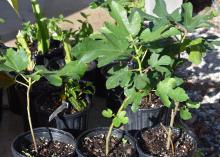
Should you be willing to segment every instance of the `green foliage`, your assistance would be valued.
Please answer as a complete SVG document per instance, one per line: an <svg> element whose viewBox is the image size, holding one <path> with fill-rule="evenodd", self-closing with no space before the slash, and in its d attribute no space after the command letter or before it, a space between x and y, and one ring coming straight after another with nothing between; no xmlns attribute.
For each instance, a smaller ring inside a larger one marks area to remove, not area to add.
<svg viewBox="0 0 220 157"><path fill-rule="evenodd" d="M184 89L180 88L176 79L177 78L166 78L166 79L158 83L156 93L158 95L165 106L170 107L171 107L171 100L175 101L176 102L183 102L188 100L189 98Z"/></svg>
<svg viewBox="0 0 220 157"><path fill-rule="evenodd" d="M24 70L28 67L28 57L24 50L25 49L19 49L17 52L15 51L11 48L12 49L7 49L6 54L3 56L1 57L0 55L0 71L14 72L12 71L14 71L18 73L23 71Z"/></svg>
<svg viewBox="0 0 220 157"><path fill-rule="evenodd" d="M119 127L123 124L127 124L128 122L128 117L126 117L126 111L120 111L115 115L111 109L107 109L102 111L102 115L107 118L113 118L112 122L114 126L115 127Z"/></svg>
<svg viewBox="0 0 220 157"><path fill-rule="evenodd" d="M42 13L39 3L38 4L37 0L31 0L31 1L33 12L35 16L37 24L37 32L38 49L40 52L44 53L48 52L49 48L49 30L48 30L46 21L42 14Z"/></svg>
<svg viewBox="0 0 220 157"><path fill-rule="evenodd" d="M68 81L65 85L65 91L62 97L63 97L63 99L71 104L76 111L80 112L84 110L88 105L88 103L86 99L85 100L85 95L92 94L94 94L94 88L91 83L88 82L84 83L80 83L72 80L68 80Z"/></svg>
<svg viewBox="0 0 220 157"><path fill-rule="evenodd" d="M170 76L170 72L168 68L165 66L171 65L172 61L172 60L169 56L165 55L164 54L161 58L159 54L153 53L152 54L149 60L148 61L149 65L156 70L162 73L164 73L167 75L165 76Z"/></svg>
<svg viewBox="0 0 220 157"><path fill-rule="evenodd" d="M103 110L102 113L103 116L107 118L112 118L114 115L112 110L110 109L106 109L108 110Z"/></svg>
<svg viewBox="0 0 220 157"><path fill-rule="evenodd" d="M128 70L127 66L126 68L119 70L115 72L114 73L113 69L110 70L110 74L112 74L112 76L110 76L107 80L106 85L107 89L111 89L117 87L117 86L126 87L128 86L132 75L132 72Z"/></svg>

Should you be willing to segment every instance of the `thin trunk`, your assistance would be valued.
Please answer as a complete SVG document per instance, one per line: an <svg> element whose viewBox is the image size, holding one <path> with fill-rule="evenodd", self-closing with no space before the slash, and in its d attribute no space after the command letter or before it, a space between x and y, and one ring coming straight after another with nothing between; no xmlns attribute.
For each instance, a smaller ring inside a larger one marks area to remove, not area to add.
<svg viewBox="0 0 220 157"><path fill-rule="evenodd" d="M32 84L32 81L30 77L28 80L27 95L27 108L28 120L31 134L33 143L34 144L34 148L36 152L38 152L37 147L36 141L33 129L31 117L30 110L30 92Z"/></svg>
<svg viewBox="0 0 220 157"><path fill-rule="evenodd" d="M176 115L179 107L179 103L175 103L175 108L173 109L172 110L170 124L168 132L167 143L166 147L168 151L170 148L172 137L171 138L172 135L172 129L174 124L175 118Z"/></svg>

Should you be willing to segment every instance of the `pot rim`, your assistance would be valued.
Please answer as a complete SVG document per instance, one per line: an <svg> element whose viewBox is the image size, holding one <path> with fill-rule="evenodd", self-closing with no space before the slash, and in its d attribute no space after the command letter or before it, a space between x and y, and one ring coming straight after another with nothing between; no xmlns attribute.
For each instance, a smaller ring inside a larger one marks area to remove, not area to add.
<svg viewBox="0 0 220 157"><path fill-rule="evenodd" d="M44 132L48 132L52 134L53 132L60 133L58 134L66 136L74 141L75 145L75 151L71 154L74 154L76 151L76 141L75 137L74 137L69 133L60 129L49 127L38 127L40 128L35 128L34 130L34 134L42 132L42 133ZM16 141L17 141L25 137L26 136L31 134L31 131L26 131L28 132L24 132L17 135L13 140L10 147L11 147L11 151L16 153L16 154L20 156L25 156L23 155L17 150L16 151L15 145ZM66 144L68 144L67 142Z"/></svg>
<svg viewBox="0 0 220 157"><path fill-rule="evenodd" d="M76 140L76 149L77 153L80 153L78 154L83 155L83 153L79 147L80 144L85 137L87 137L87 135L91 133L92 134L94 132L108 132L108 129L110 128L106 127L98 127L90 129L89 129L83 132ZM136 144L135 140L127 131L116 128L113 128L113 130L112 134L121 134L123 136L127 137L129 142L130 142L133 147L135 151L134 151L136 155Z"/></svg>
<svg viewBox="0 0 220 157"><path fill-rule="evenodd" d="M172 128L177 131L178 129L178 131L182 130L189 135L192 139L192 141L194 148L190 151L188 155L191 154L193 154L197 148L197 143L195 134L190 130L185 128L185 129L174 127ZM153 129L151 128L156 128L160 126L160 125L160 124L153 127L148 128L144 128L138 131L135 135L136 148L138 152L141 152L142 154L149 155L153 157L156 157L151 154L148 154L142 150L138 141L139 140L138 137L140 134L142 132L146 130ZM169 126L164 126L167 127Z"/></svg>

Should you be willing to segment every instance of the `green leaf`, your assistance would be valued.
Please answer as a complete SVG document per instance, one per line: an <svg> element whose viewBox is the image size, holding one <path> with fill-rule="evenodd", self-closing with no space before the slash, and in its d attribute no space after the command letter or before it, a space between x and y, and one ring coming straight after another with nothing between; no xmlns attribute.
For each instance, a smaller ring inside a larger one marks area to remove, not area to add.
<svg viewBox="0 0 220 157"><path fill-rule="evenodd" d="M111 15L116 21L120 26L123 26L129 33L130 28L129 21L127 17L127 12L120 4L113 0L110 5L111 11Z"/></svg>
<svg viewBox="0 0 220 157"><path fill-rule="evenodd" d="M18 0L7 0L8 2L14 10L15 11L18 16L19 14L19 9Z"/></svg>
<svg viewBox="0 0 220 157"><path fill-rule="evenodd" d="M133 36L135 36L139 33L141 26L141 20L142 20L140 15L139 12L135 11L137 12L135 12L129 17L130 27L129 26L130 30L130 31Z"/></svg>
<svg viewBox="0 0 220 157"><path fill-rule="evenodd" d="M149 82L149 79L146 74L142 74L140 75L136 75L134 79L134 86L138 89L140 90L141 89L145 88L148 83L149 85L150 80Z"/></svg>
<svg viewBox="0 0 220 157"><path fill-rule="evenodd" d="M153 11L153 14L154 12L157 16L162 17L166 17L168 14L165 1L163 0L156 0L155 3L156 1L155 7Z"/></svg>
<svg viewBox="0 0 220 157"><path fill-rule="evenodd" d="M166 73L167 75L171 73L170 72L166 67L163 66L167 66L171 64L172 63L172 59L168 56L167 55L163 55L163 56L159 58L160 54L153 53L150 57L149 61L148 59L148 64L153 68L162 73Z"/></svg>
<svg viewBox="0 0 220 157"><path fill-rule="evenodd" d="M128 42L124 43L123 45L124 49L120 48L117 46L111 43L114 43L112 42L107 42L104 40L93 40L86 38L83 42L78 44L74 47L72 51L72 55L74 56L82 62L87 63L88 63L96 59L98 59L98 66L100 67L108 64L115 60L117 60L124 56L131 54L129 53L131 52L127 50L128 46Z"/></svg>
<svg viewBox="0 0 220 157"><path fill-rule="evenodd" d="M51 84L55 86L61 86L62 84L62 80L60 76L56 75L44 75L44 76L49 82Z"/></svg>
<svg viewBox="0 0 220 157"><path fill-rule="evenodd" d="M169 26L171 25L164 25L154 30L151 30L148 28L143 31L140 36L140 39L144 41L145 42L151 42L166 38L176 35L180 34L180 32L177 28L171 27Z"/></svg>
<svg viewBox="0 0 220 157"><path fill-rule="evenodd" d="M27 69L28 63L28 57L24 50L25 49L19 49L16 53L16 51L10 48L11 49L7 49L6 54L2 57L3 63L0 62L0 71L5 71L10 72L14 71L19 73L20 72L26 69Z"/></svg>
<svg viewBox="0 0 220 157"><path fill-rule="evenodd" d="M103 110L102 113L103 116L107 118L111 118L113 115L113 113L111 109L106 109L108 110Z"/></svg>
<svg viewBox="0 0 220 157"><path fill-rule="evenodd" d="M126 68L118 70L118 71L113 72L111 76L107 79L106 84L107 89L111 89L117 87L117 86L126 87L129 83L131 79L132 73L130 70L128 70L127 66Z"/></svg>
<svg viewBox="0 0 220 157"><path fill-rule="evenodd" d="M180 115L181 119L186 120L188 120L192 118L192 117L191 113L190 113L188 108L182 107L180 110Z"/></svg>
<svg viewBox="0 0 220 157"><path fill-rule="evenodd" d="M188 60L195 64L200 64L202 60L202 54L199 49L199 48L194 47L190 52L189 57L188 59L190 59Z"/></svg>
<svg viewBox="0 0 220 157"><path fill-rule="evenodd" d="M141 104L142 100L143 97L147 95L148 92L149 94L149 91L145 91L141 93L142 92L135 92L137 91L133 88L129 89L125 89L125 93L124 93L128 100L127 101L125 107L125 109L127 105L131 104L132 106L131 108L133 112L137 112Z"/></svg>
<svg viewBox="0 0 220 157"><path fill-rule="evenodd" d="M116 128L120 127L121 123L120 119L117 117L116 116L113 120L113 123L114 127L118 127Z"/></svg>
<svg viewBox="0 0 220 157"><path fill-rule="evenodd" d="M182 5L183 9L183 15L184 23L183 23L185 26L190 25L192 21L193 11L193 7L191 3L189 2L187 3L185 3Z"/></svg>
<svg viewBox="0 0 220 157"><path fill-rule="evenodd" d="M161 80L157 86L156 93L160 98L163 103L166 107L170 107L171 105L171 99L176 102L180 102L187 101L189 99L187 94L186 93L182 88L178 87L179 83L179 80L177 80L174 78L167 78L162 81Z"/></svg>
<svg viewBox="0 0 220 157"><path fill-rule="evenodd" d="M61 69L58 72L57 70L57 75L67 77L71 77L73 79L78 80L83 76L86 71L88 66L86 64L76 60L77 61L72 61L67 64Z"/></svg>
<svg viewBox="0 0 220 157"><path fill-rule="evenodd" d="M196 109L200 108L200 104L196 102L194 102L188 101L186 104L187 107L192 109Z"/></svg>
<svg viewBox="0 0 220 157"><path fill-rule="evenodd" d="M186 94L185 90L179 87L177 87L177 88L170 91L169 96L170 98L176 102L183 102L189 99L188 95Z"/></svg>

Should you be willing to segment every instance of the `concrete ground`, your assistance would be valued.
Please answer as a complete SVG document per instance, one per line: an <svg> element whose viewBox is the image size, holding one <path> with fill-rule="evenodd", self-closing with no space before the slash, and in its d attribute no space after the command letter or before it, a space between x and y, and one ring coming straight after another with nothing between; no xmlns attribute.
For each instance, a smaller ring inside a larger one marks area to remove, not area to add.
<svg viewBox="0 0 220 157"><path fill-rule="evenodd" d="M89 21L92 25L94 29L94 30L98 30L103 24L104 22L109 20L110 18L106 11L105 10L100 8L96 9L91 9L88 7L91 0L85 0L81 1L77 0L46 0L48 1L43 0L39 0L42 9L45 16L48 17L56 17L61 14L69 20L73 22L75 24L66 24L68 23L61 24L62 27L66 29L72 28L73 29L77 29L80 25L80 23L76 21L82 18L79 12L83 12L89 15L90 15L88 19ZM13 46L14 44L14 38L15 38L18 31L18 30L22 28L22 22L32 21L33 22L34 21L34 17L31 8L30 4L30 0L25 0L19 1L20 3L20 7L19 11L20 13L20 17L16 15L16 14L6 0L4 1L0 1L0 18L1 18L5 19L5 23L0 25L0 34L1 40L7 44L9 46Z"/></svg>

